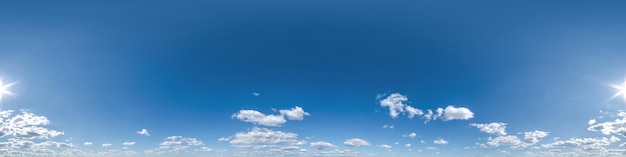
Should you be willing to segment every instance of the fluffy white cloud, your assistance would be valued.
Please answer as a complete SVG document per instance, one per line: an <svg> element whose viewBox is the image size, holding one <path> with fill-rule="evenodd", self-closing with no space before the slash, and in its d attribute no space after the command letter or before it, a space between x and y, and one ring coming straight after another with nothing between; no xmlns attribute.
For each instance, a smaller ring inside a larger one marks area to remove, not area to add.
<svg viewBox="0 0 626 157"><path fill-rule="evenodd" d="M13 110L5 110L0 112L0 138L3 138L7 136L12 136L17 138L34 139L47 139L61 135L65 133L53 130L43 127L50 123L46 116L41 116L28 112L22 110L20 114L13 115Z"/></svg>
<svg viewBox="0 0 626 157"><path fill-rule="evenodd" d="M409 113L408 117L411 118L413 118L415 115L420 116L424 114L422 110L412 107L407 105L405 108L408 113Z"/></svg>
<svg viewBox="0 0 626 157"><path fill-rule="evenodd" d="M249 122L265 126L278 127L286 123L288 121L285 119L285 115L289 120L303 120L305 116L311 115L307 112L305 112L301 107L297 106L293 108L288 110L279 110L280 115L267 115L255 110L240 110L239 112L232 115L232 118L236 118L245 122Z"/></svg>
<svg viewBox="0 0 626 157"><path fill-rule="evenodd" d="M518 145L522 143L517 136L510 135L506 136L499 136L495 138L489 138L487 143L479 145L484 148L489 148L498 147L503 145L507 145L514 146Z"/></svg>
<svg viewBox="0 0 626 157"><path fill-rule="evenodd" d="M507 135L506 131L505 131L507 123L495 122L491 122L493 123L483 124L472 123L469 125L480 129L481 132L489 133L490 134L494 134L502 136L503 135Z"/></svg>
<svg viewBox="0 0 626 157"><path fill-rule="evenodd" d="M603 138L572 138L568 140L562 141L556 141L552 143L548 144L544 144L540 146L544 148L564 147L581 148L579 149L587 151L596 150L601 150L605 149L604 146L608 146L612 143L611 140L605 137L601 137Z"/></svg>
<svg viewBox="0 0 626 157"><path fill-rule="evenodd" d="M411 146L411 144L405 144L404 146L408 148L412 147Z"/></svg>
<svg viewBox="0 0 626 157"><path fill-rule="evenodd" d="M297 140L298 135L294 133L290 133L278 131L271 130L266 128L254 128L248 132L241 132L237 133L233 136L234 138L229 142L234 146L240 148L246 148L259 149L269 147L277 147L280 145L301 145L307 142Z"/></svg>
<svg viewBox="0 0 626 157"><path fill-rule="evenodd" d="M380 106L389 108L389 113L392 118L396 118L399 114L400 113L404 112L404 109L406 105L403 102L407 101L408 99L407 97L398 93L393 93L386 98L380 101Z"/></svg>
<svg viewBox="0 0 626 157"><path fill-rule="evenodd" d="M358 138L351 138L353 139L349 139L344 142L344 145L352 147L359 147L366 146L370 146L370 143L362 139Z"/></svg>
<svg viewBox="0 0 626 157"><path fill-rule="evenodd" d="M131 146L135 144L137 142L124 142L123 145L126 146Z"/></svg>
<svg viewBox="0 0 626 157"><path fill-rule="evenodd" d="M391 149L393 147L385 144L381 144L383 145L378 145L379 148L387 149Z"/></svg>
<svg viewBox="0 0 626 157"><path fill-rule="evenodd" d="M468 109L469 108L461 107L447 106L443 111L443 121L454 120L467 120L473 118L473 114L475 114Z"/></svg>
<svg viewBox="0 0 626 157"><path fill-rule="evenodd" d="M447 141L443 139L436 139L438 140L434 140L433 143L436 144L443 145L448 144L448 141Z"/></svg>
<svg viewBox="0 0 626 157"><path fill-rule="evenodd" d="M512 147L514 148L525 148L533 145L539 142L540 139L545 137L548 136L549 133L544 131L534 130L536 131L528 132L524 132L524 138L522 142L517 146Z"/></svg>
<svg viewBox="0 0 626 157"><path fill-rule="evenodd" d="M152 149L150 149L143 152L147 154L152 156L157 155L161 155L170 153L173 154L184 153L201 152L205 152L210 149L202 146L204 146L204 145L202 141L198 140L195 138L190 138L179 136L169 136L164 139L159 145L159 147Z"/></svg>
<svg viewBox="0 0 626 157"><path fill-rule="evenodd" d="M619 135L623 137L626 137L626 112L622 112L618 113L618 116L622 117L621 119L617 119L611 122L597 123L599 124L592 125L587 129L590 131L595 131L595 132L599 131L604 134L607 135L612 134Z"/></svg>
<svg viewBox="0 0 626 157"><path fill-rule="evenodd" d="M91 146L94 144L91 142L84 142L84 144L82 145L87 146Z"/></svg>
<svg viewBox="0 0 626 157"><path fill-rule="evenodd" d="M404 135L404 137L414 138L418 135L414 132L411 133L407 135Z"/></svg>
<svg viewBox="0 0 626 157"><path fill-rule="evenodd" d="M101 145L104 147L111 147L112 145L113 144L106 143Z"/></svg>
<svg viewBox="0 0 626 157"><path fill-rule="evenodd" d="M137 131L138 134L146 136L150 136L149 131L148 133L147 129L143 129L139 131Z"/></svg>
<svg viewBox="0 0 626 157"><path fill-rule="evenodd" d="M295 107L289 110L280 110L279 112L283 115L284 115L290 120L303 120L304 118L304 116L308 116L310 115L309 113L304 111L301 107L297 106L295 106Z"/></svg>
<svg viewBox="0 0 626 157"><path fill-rule="evenodd" d="M594 119L592 119L588 121L588 125L592 125L596 123L596 120Z"/></svg>
<svg viewBox="0 0 626 157"><path fill-rule="evenodd" d="M310 143L310 147L318 149L334 148L336 147L336 146L330 143L322 141L318 142L314 142Z"/></svg>
<svg viewBox="0 0 626 157"><path fill-rule="evenodd" d="M261 125L268 126L274 126L272 127L280 126L285 123L286 123L286 121L283 115L266 115L260 112L253 110L240 110L240 111L232 116L232 117L246 122L250 122Z"/></svg>

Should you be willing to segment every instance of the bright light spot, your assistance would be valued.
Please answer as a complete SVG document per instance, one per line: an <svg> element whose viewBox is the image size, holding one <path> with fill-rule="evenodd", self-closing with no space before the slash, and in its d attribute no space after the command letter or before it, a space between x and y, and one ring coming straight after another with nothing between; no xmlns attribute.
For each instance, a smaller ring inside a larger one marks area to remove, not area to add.
<svg viewBox="0 0 626 157"><path fill-rule="evenodd" d="M7 89L15 84L15 82L10 83L6 84L5 85L1 79L0 80L0 100L2 100L2 95L7 95L12 96L16 95L12 92L8 90L10 89Z"/></svg>
<svg viewBox="0 0 626 157"><path fill-rule="evenodd" d="M617 97L621 95L622 96L624 101L626 102L626 78L623 83L624 84L618 85L620 84L610 84L610 88L611 87L618 90L616 94L611 98L613 98Z"/></svg>

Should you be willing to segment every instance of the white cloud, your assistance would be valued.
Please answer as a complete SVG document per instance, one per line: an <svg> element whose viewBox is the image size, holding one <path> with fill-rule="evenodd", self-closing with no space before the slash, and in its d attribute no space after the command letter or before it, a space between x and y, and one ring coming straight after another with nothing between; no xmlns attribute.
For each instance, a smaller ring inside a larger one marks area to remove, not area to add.
<svg viewBox="0 0 626 157"><path fill-rule="evenodd" d="M613 134L623 136L621 137L626 137L626 112L621 112L617 114L619 115L618 116L622 117L621 119L617 119L611 122L598 123L598 124L593 125L588 128L589 131L599 131L604 134L607 135Z"/></svg>
<svg viewBox="0 0 626 157"><path fill-rule="evenodd" d="M138 134L146 136L150 136L149 131L148 133L147 129L143 129L139 131L137 131Z"/></svg>
<svg viewBox="0 0 626 157"><path fill-rule="evenodd" d="M84 142L84 144L82 145L87 146L91 146L94 144L91 142Z"/></svg>
<svg viewBox="0 0 626 157"><path fill-rule="evenodd" d="M604 149L604 146L608 146L612 143L611 140L605 137L601 137L603 138L572 138L568 140L562 141L556 141L552 143L548 144L544 144L540 146L543 148L566 147L579 148L586 151L595 150L600 150Z"/></svg>
<svg viewBox="0 0 626 157"><path fill-rule="evenodd" d="M404 109L406 105L403 102L407 101L408 99L407 97L398 93L393 93L386 98L380 101L380 106L384 107L388 107L390 112L389 113L392 118L396 118L399 114L400 113L404 112Z"/></svg>
<svg viewBox="0 0 626 157"><path fill-rule="evenodd" d="M443 111L443 121L454 120L467 120L473 118L473 114L475 114L468 109L469 108L461 107L447 106Z"/></svg>
<svg viewBox="0 0 626 157"><path fill-rule="evenodd" d="M310 143L310 147L318 149L334 148L336 147L336 146L330 143L322 141L318 141L320 142L314 142Z"/></svg>
<svg viewBox="0 0 626 157"><path fill-rule="evenodd" d="M613 136L611 136L610 140L612 143L616 142L621 141L621 139L617 137Z"/></svg>
<svg viewBox="0 0 626 157"><path fill-rule="evenodd" d="M414 138L418 135L414 132L411 133L407 135L404 135L404 137Z"/></svg>
<svg viewBox="0 0 626 157"><path fill-rule="evenodd" d="M257 92L252 92L251 94L255 96L259 96L261 94Z"/></svg>
<svg viewBox="0 0 626 157"><path fill-rule="evenodd" d="M498 147L503 145L507 145L514 146L521 144L521 142L517 136L510 135L506 136L499 136L495 138L489 138L487 143L479 145L484 148L489 148Z"/></svg>
<svg viewBox="0 0 626 157"><path fill-rule="evenodd" d="M131 146L135 144L137 142L124 142L123 145L126 146Z"/></svg>
<svg viewBox="0 0 626 157"><path fill-rule="evenodd" d="M480 129L481 132L489 133L490 134L494 134L502 136L503 135L507 135L506 131L505 131L507 123L496 122L492 122L494 123L483 124L471 123L470 126L473 126Z"/></svg>
<svg viewBox="0 0 626 157"><path fill-rule="evenodd" d="M235 134L233 139L230 142L232 145L238 148L246 148L259 149L269 147L277 147L280 145L301 145L306 143L297 139L298 135L294 133L290 133L278 131L271 130L266 128L254 128L248 132L240 132Z"/></svg>
<svg viewBox="0 0 626 157"><path fill-rule="evenodd" d="M104 147L111 147L112 145L113 144L106 143L101 145Z"/></svg>
<svg viewBox="0 0 626 157"><path fill-rule="evenodd" d="M12 136L17 138L34 139L47 139L61 135L65 133L54 130L42 127L50 123L46 116L42 116L36 115L29 112L23 111L19 114L12 116L14 111L10 110L5 110L0 112L1 117L0 120L0 138L3 138L7 136Z"/></svg>
<svg viewBox="0 0 626 157"><path fill-rule="evenodd" d="M181 153L204 152L209 149L207 148L203 148L204 145L202 141L198 140L195 138L189 138L181 136L169 136L164 139L159 145L159 147L151 149L144 151L146 154L154 156L155 155L161 155L170 153L175 154Z"/></svg>
<svg viewBox="0 0 626 157"><path fill-rule="evenodd" d="M596 120L594 119L592 119L588 121L588 125L592 125L596 123Z"/></svg>
<svg viewBox="0 0 626 157"><path fill-rule="evenodd" d="M411 146L411 144L406 144L404 145L406 148L410 148Z"/></svg>
<svg viewBox="0 0 626 157"><path fill-rule="evenodd" d="M230 136L228 137L222 137L217 140L220 142L226 142L231 140L233 138Z"/></svg>
<svg viewBox="0 0 626 157"><path fill-rule="evenodd" d="M283 115L266 115L260 112L253 110L240 110L240 111L232 116L232 117L246 122L250 122L261 125L268 126L277 127L275 126L280 126L285 123L286 123L286 121Z"/></svg>
<svg viewBox="0 0 626 157"><path fill-rule="evenodd" d="M447 141L443 139L436 139L438 140L434 140L433 143L436 144L443 145L448 144L448 141Z"/></svg>
<svg viewBox="0 0 626 157"><path fill-rule="evenodd" d="M378 145L379 148L386 149L390 149L393 147L385 144L381 144L383 145Z"/></svg>
<svg viewBox="0 0 626 157"><path fill-rule="evenodd" d="M515 148L525 148L533 145L539 142L540 139L545 137L548 136L549 133L544 131L534 130L536 131L529 132L525 132L523 141L519 145L514 147Z"/></svg>
<svg viewBox="0 0 626 157"><path fill-rule="evenodd" d="M382 127L383 129L388 128L393 129L396 127L393 125L385 125Z"/></svg>
<svg viewBox="0 0 626 157"><path fill-rule="evenodd" d="M424 123L426 123L432 119L433 119L433 116L435 120L436 119L436 115L434 115L431 109L428 109L426 114L423 115L423 118L426 119Z"/></svg>
<svg viewBox="0 0 626 157"><path fill-rule="evenodd" d="M369 146L370 144L370 143L362 139L358 138L351 138L353 139L349 139L344 142L344 145L352 147L356 147Z"/></svg>
<svg viewBox="0 0 626 157"><path fill-rule="evenodd" d="M303 120L304 118L304 116L308 116L310 115L309 113L304 111L301 107L297 106L296 106L290 110L280 110L279 112L283 115L288 116L286 117L290 120Z"/></svg>
<svg viewBox="0 0 626 157"><path fill-rule="evenodd" d="M405 108L408 113L409 113L408 117L411 118L413 118L415 115L420 116L424 114L422 110L415 108L412 107L407 105Z"/></svg>
<svg viewBox="0 0 626 157"><path fill-rule="evenodd" d="M431 150L438 150L438 148L430 146L428 147L426 147L426 149Z"/></svg>

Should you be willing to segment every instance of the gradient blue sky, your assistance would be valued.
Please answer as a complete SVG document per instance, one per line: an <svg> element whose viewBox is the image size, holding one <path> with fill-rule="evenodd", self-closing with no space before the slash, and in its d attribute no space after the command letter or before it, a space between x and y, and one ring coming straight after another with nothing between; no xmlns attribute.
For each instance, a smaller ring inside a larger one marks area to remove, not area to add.
<svg viewBox="0 0 626 157"><path fill-rule="evenodd" d="M620 144L626 141L626 134L620 132L626 119L619 115L626 107L623 98L611 98L618 90L607 84L623 84L626 73L626 2L622 1L407 1L333 0L277 1L218 0L214 1L155 1L138 2L118 1L99 2L95 1L0 1L0 76L4 83L18 82L8 89L17 95L2 97L1 111L13 110L17 117L33 113L51 122L40 127L58 131L63 135L26 137L14 132L4 132L0 139L0 152L44 156L73 152L80 156L188 156L272 156L337 156L344 155L369 156L425 156L539 155L565 155L621 154L626 151ZM395 119L381 102L394 93L407 97L407 101L397 101L395 105L414 107L425 112L449 106L469 109L473 116L465 119L426 121L422 114L408 119L409 112L403 111ZM269 126L238 119L235 114L245 110L252 110L286 119L281 126ZM171 135L194 139L204 143L161 154L150 152L160 147L168 151L179 146L166 141ZM21 147L9 144L17 140L39 142L54 141L71 145L59 148L44 145ZM482 131L474 124L505 124L506 135ZM301 120L293 120L278 111L297 107L310 114ZM298 143L283 142L274 147L271 141L283 138L273 136L281 133L296 133ZM523 133L535 131L547 133L529 146L520 148L528 140ZM370 145L359 147L345 143L352 138L364 139ZM247 135L259 131L269 136L238 140L236 135ZM241 148L235 141L246 141L269 148ZM491 147L484 144L499 138L508 140ZM315 142L326 142L335 146L327 148L313 146ZM5 117L3 127L28 127L15 125ZM137 134L140 129L147 129L151 136ZM448 144L434 144L437 139L444 139ZM123 146L122 142L136 142L131 146ZM403 137L414 132L416 138ZM588 124L592 118L598 123Z"/></svg>

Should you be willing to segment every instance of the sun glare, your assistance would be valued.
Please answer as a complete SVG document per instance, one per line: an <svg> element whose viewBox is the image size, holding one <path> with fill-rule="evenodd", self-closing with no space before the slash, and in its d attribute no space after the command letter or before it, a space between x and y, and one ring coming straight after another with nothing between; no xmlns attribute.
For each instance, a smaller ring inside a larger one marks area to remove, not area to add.
<svg viewBox="0 0 626 157"><path fill-rule="evenodd" d="M614 97L613 98L620 96L622 96L624 101L626 102L626 78L623 83L624 84L611 84L610 86L613 88L618 90L616 94L612 96Z"/></svg>
<svg viewBox="0 0 626 157"><path fill-rule="evenodd" d="M13 92L9 91L9 87L13 86L16 83L12 82L14 83L3 84L5 83L0 79L0 100L2 100L2 96L5 95L14 96L15 94Z"/></svg>

